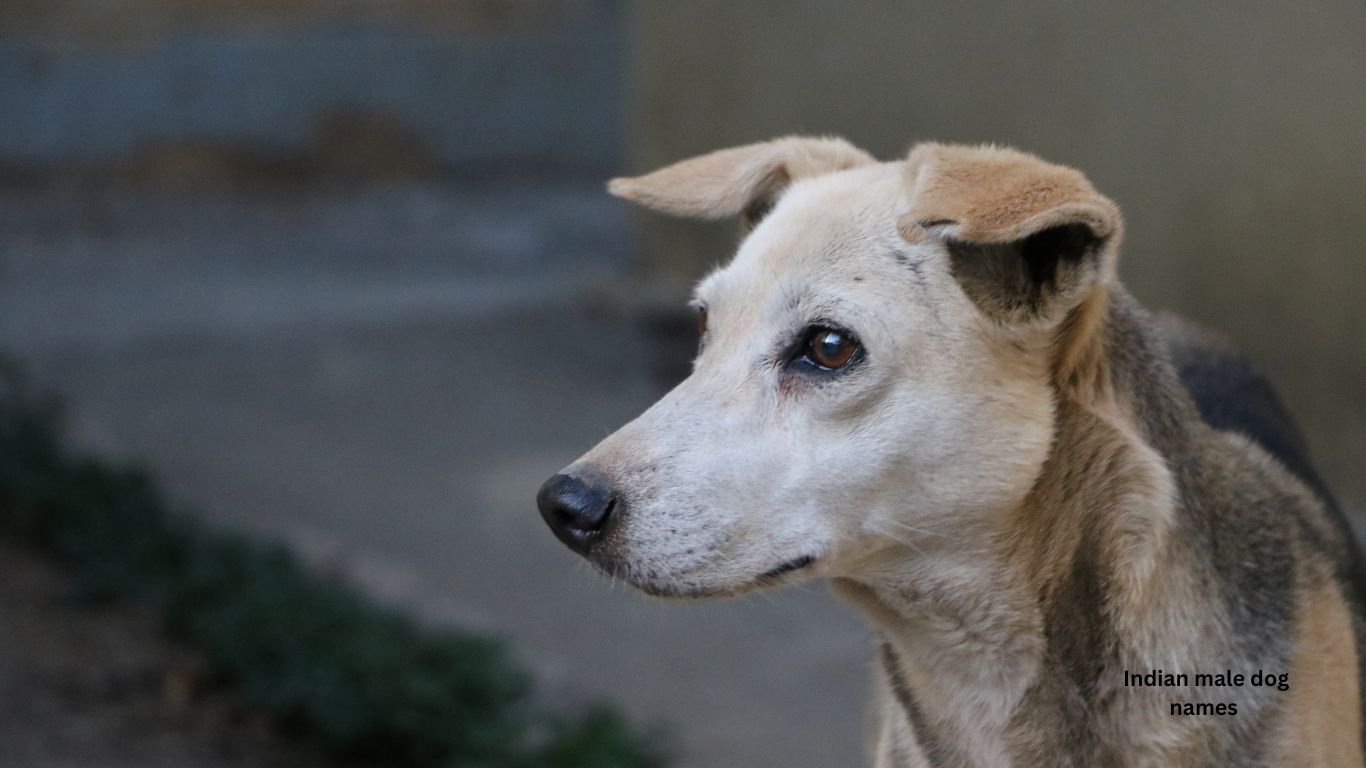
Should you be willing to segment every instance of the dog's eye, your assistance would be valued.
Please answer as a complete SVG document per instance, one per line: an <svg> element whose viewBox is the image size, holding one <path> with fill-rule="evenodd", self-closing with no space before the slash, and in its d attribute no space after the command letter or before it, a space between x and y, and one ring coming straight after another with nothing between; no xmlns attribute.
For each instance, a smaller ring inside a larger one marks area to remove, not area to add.
<svg viewBox="0 0 1366 768"><path fill-rule="evenodd" d="M837 370L847 366L860 349L859 343L852 335L845 331L824 326L814 326L807 332L807 340L804 347L804 356L817 367L827 370Z"/></svg>
<svg viewBox="0 0 1366 768"><path fill-rule="evenodd" d="M697 322L697 333L699 338L705 335L707 328L707 324L708 316L706 307L701 305L695 306Z"/></svg>

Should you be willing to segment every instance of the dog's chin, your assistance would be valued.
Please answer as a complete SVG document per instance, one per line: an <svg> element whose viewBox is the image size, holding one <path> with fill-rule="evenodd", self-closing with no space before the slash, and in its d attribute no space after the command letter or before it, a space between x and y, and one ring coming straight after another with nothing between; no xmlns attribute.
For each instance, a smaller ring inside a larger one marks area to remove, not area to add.
<svg viewBox="0 0 1366 768"><path fill-rule="evenodd" d="M783 562L772 568L754 576L737 580L711 581L702 574L690 574L685 577L664 577L655 572L641 573L629 564L606 562L592 559L593 564L603 573L615 579L619 579L652 597L677 600L701 600L737 597L753 591L797 582L811 575L812 567L819 561L814 555L803 555Z"/></svg>

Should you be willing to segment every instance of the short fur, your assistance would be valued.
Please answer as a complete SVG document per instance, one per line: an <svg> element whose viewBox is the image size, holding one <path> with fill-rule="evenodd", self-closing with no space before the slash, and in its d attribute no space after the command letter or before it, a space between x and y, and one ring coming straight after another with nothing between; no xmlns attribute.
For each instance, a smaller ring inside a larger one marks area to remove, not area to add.
<svg viewBox="0 0 1366 768"><path fill-rule="evenodd" d="M749 213L754 223L734 260L698 286L708 325L691 377L564 472L611 478L615 518L586 554L595 564L653 594L704 598L823 576L879 630L876 766L1362 766L1362 570L1349 531L1274 394L1227 345L1178 321L1156 321L1118 285L1115 268L1122 227L1118 209L1079 173L1009 149L922 144L900 162L880 163L840 140L788 138L691 159L641 178L612 182L613 193L670 213L715 217ZM833 324L858 335L863 355L846 370L816 374L791 362L804 329ZM1288 687L1130 687L1124 673L1288 672ZM1172 715L1173 701L1236 704L1237 715Z"/></svg>

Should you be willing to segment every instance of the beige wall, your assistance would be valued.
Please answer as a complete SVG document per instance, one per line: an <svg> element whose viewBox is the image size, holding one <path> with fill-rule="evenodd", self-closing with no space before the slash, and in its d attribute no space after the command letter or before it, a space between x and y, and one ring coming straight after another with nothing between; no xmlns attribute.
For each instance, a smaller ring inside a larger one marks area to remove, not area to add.
<svg viewBox="0 0 1366 768"><path fill-rule="evenodd" d="M633 6L635 79L633 167L639 171L705 150L792 132L841 134L882 156L892 158L920 139L1008 143L1084 169L1124 209L1129 227L1121 274L1136 294L1151 306L1170 307L1235 336L1274 380L1311 435L1316 456L1345 500L1366 508L1366 203L1366 3L1354 0L1309 3L1085 2L850 2L694 0L676 3L641 1ZM729 253L729 227L675 222L643 217L644 270L681 290L683 283Z"/></svg>

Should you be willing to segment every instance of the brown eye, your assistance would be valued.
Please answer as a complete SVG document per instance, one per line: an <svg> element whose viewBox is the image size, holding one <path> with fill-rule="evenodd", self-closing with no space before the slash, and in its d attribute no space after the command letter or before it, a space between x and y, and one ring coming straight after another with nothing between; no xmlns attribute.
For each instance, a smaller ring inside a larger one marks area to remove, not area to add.
<svg viewBox="0 0 1366 768"><path fill-rule="evenodd" d="M705 335L707 328L707 318L708 320L707 309L704 305L696 307L697 317L697 333L699 338Z"/></svg>
<svg viewBox="0 0 1366 768"><path fill-rule="evenodd" d="M859 345L852 335L840 330L824 327L817 327L810 332L805 352L806 357L813 363L821 368L835 370L845 367L859 350Z"/></svg>

